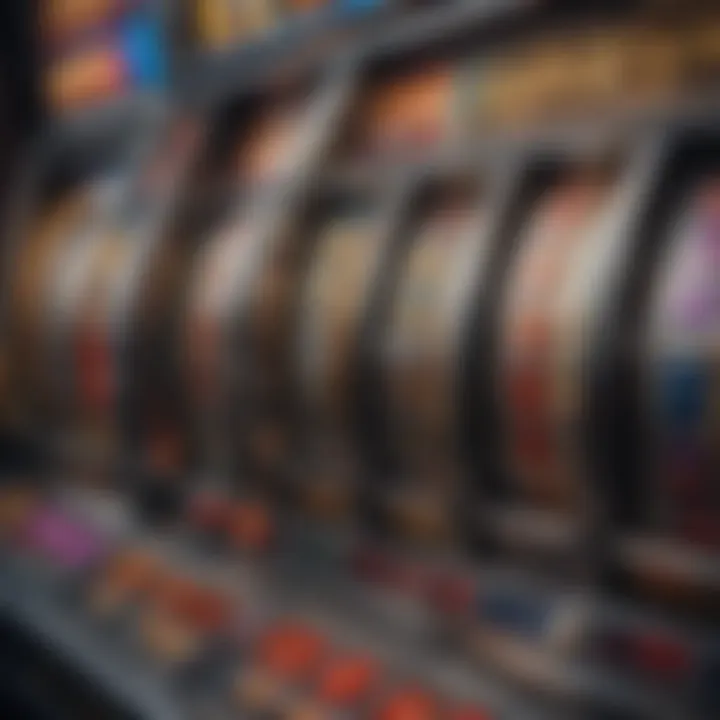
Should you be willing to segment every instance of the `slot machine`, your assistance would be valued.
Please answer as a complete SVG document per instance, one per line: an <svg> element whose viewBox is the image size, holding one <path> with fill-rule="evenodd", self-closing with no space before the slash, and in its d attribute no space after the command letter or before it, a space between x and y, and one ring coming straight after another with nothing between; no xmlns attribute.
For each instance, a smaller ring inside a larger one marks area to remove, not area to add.
<svg viewBox="0 0 720 720"><path fill-rule="evenodd" d="M605 402L597 403L605 449L603 470L616 473L611 487L613 525L616 535L616 566L627 588L655 601L699 614L710 613L716 597L715 550L712 538L713 493L703 478L711 477L713 464L712 317L712 293L693 257L703 246L712 254L712 222L713 138L701 125L691 125L689 131L682 128L669 134L656 195L642 217L639 246L642 252L620 286L619 295L625 303L623 315L614 314L616 329L611 339L616 348L613 362L607 365L598 390L607 394ZM692 314L695 307L705 308L697 318ZM709 257L705 264L709 273L714 264Z"/></svg>
<svg viewBox="0 0 720 720"><path fill-rule="evenodd" d="M136 121L137 134L122 135L101 151L82 152L74 145L50 141L41 148L29 173L30 180L18 187L17 211L12 228L12 260L23 270L14 276L7 290L8 325L11 340L13 385L18 396L16 404L18 420L22 427L49 450L54 441L52 435L62 421L65 403L71 393L67 360L63 355L63 335L72 312L72 306L92 262L92 257L101 244L97 237L101 235L131 175L139 139L152 121L152 115Z"/></svg>
<svg viewBox="0 0 720 720"><path fill-rule="evenodd" d="M229 107L219 121L207 154L205 190L206 218L180 305L178 335L181 375L197 439L198 469L209 490L223 488L238 499L239 508L231 501L230 515L254 528L256 513L243 511L243 496L251 510L275 497L281 499L288 469L291 371L289 361L293 311L307 250L299 225L316 170L333 142L333 126L345 109L350 88L345 78L334 75L326 82L302 81L246 105L244 122L241 106Z"/></svg>

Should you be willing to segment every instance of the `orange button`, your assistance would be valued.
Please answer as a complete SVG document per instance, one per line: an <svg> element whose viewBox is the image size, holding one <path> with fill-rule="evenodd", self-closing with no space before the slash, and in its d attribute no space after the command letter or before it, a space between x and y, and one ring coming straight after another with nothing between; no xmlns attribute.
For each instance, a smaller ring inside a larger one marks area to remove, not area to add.
<svg viewBox="0 0 720 720"><path fill-rule="evenodd" d="M233 613L233 604L230 599L214 591L183 578L165 577L153 593L154 607L163 614L173 618L195 631L212 633L220 631L229 624Z"/></svg>
<svg viewBox="0 0 720 720"><path fill-rule="evenodd" d="M157 559L139 552L131 551L116 558L109 569L106 578L113 586L132 592L139 591L151 586L159 571Z"/></svg>

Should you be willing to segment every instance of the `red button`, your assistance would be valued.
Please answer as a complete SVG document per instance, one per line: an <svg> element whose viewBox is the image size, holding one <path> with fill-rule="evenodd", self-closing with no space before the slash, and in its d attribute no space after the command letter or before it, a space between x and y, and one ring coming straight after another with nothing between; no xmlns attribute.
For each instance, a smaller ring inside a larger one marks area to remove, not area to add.
<svg viewBox="0 0 720 720"><path fill-rule="evenodd" d="M334 659L321 675L319 686L319 696L322 702L336 706L347 706L357 702L368 693L379 674L378 666L371 658L353 657L352 658Z"/></svg>
<svg viewBox="0 0 720 720"><path fill-rule="evenodd" d="M288 624L274 629L268 634L262 642L259 649L260 659L271 671L288 678L296 679L312 671L317 665L325 651L326 645L323 638L310 629L299 625Z"/></svg>
<svg viewBox="0 0 720 720"><path fill-rule="evenodd" d="M197 630L210 633L217 633L229 626L233 612L233 605L229 599L204 588L198 588L184 596L180 610L182 618L192 627Z"/></svg>
<svg viewBox="0 0 720 720"><path fill-rule="evenodd" d="M436 720L439 716L439 710L437 700L421 688L415 688L411 687L397 692L383 705L374 720Z"/></svg>

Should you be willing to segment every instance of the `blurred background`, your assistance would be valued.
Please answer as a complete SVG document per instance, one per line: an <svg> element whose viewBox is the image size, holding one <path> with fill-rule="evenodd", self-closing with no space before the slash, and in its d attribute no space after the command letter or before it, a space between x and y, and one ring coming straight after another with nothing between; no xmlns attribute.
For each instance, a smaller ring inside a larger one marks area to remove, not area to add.
<svg viewBox="0 0 720 720"><path fill-rule="evenodd" d="M710 1L567 2L547 0L28 0L0 5L0 717L9 719L406 720L712 720L720 717L720 6Z"/></svg>

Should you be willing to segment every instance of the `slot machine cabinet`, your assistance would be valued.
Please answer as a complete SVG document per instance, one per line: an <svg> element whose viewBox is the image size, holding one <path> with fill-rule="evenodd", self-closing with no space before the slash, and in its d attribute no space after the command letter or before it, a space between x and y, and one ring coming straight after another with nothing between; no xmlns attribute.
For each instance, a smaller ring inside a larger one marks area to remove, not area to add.
<svg viewBox="0 0 720 720"><path fill-rule="evenodd" d="M46 208L34 208L39 217L28 218L28 241L23 237L23 246L14 248L13 259L23 257L31 262L22 263L26 270L20 273L9 292L8 308L10 319L10 333L18 357L15 363L17 373L24 371L32 376L38 365L42 366L42 359L33 347L39 341L40 329L44 307L40 299L49 281L49 276L56 266L55 257L64 241L82 226L82 221L88 213L87 196L80 187L74 196L71 189L63 199L61 189L48 187L44 193ZM19 386L26 387L34 383L30 378L24 383L18 374ZM47 183L50 187L53 183L47 177ZM43 218L43 209L47 214ZM45 260L44 255L51 256Z"/></svg>
<svg viewBox="0 0 720 720"><path fill-rule="evenodd" d="M305 250L296 228L316 171L334 141L334 129L346 109L352 87L343 73L318 82L303 80L285 85L245 107L251 112L238 134L239 106L226 108L213 131L204 166L197 179L205 215L178 315L178 339L182 381L196 434L199 473L233 492L245 485L256 487L283 475L287 449L290 320L297 282Z"/></svg>
<svg viewBox="0 0 720 720"><path fill-rule="evenodd" d="M367 188L375 186L380 174L383 200L373 191L368 213L372 220L327 218L335 229L315 230L314 251L301 291L296 342L296 378L300 417L306 418L306 427L300 431L299 456L307 470L299 484L310 516L337 524L368 524L377 530L382 523L375 503L372 475L387 474L391 454L384 433L376 376L368 340L378 325L400 255L396 238L405 221L409 168L430 161L456 140L454 67L451 63L433 53L415 53L409 58L388 57L360 58L355 69L355 86L352 101L332 144L329 165L322 178L325 187L338 189L341 205L350 208L347 198L358 197L358 208L368 202ZM352 230L352 223L374 229Z"/></svg>
<svg viewBox="0 0 720 720"><path fill-rule="evenodd" d="M126 461L142 508L151 513L175 513L187 487L182 480L205 460L199 451L200 426L194 413L192 393L186 392L188 373L186 358L186 311L198 256L202 256L205 239L214 229L252 203L250 195L271 194L274 188L264 159L246 162L247 134L258 133L273 122L262 122L262 114L271 112L255 94L218 100L213 108L184 107L150 154L151 162L138 183L133 201L146 212L140 231L146 238L123 285L125 341L122 347L123 363L127 370L120 406L122 431L127 443ZM274 143L271 136L265 142L266 149Z"/></svg>
<svg viewBox="0 0 720 720"><path fill-rule="evenodd" d="M259 211L255 209L255 220L249 222L245 216L256 202L266 204L288 176L276 160L283 160L282 136L287 136L288 103L274 105L254 96L222 102L195 119L187 131L194 135L193 157L178 185L173 211L160 230L148 260L135 305L136 340L131 355L139 373L132 396L126 403L126 426L132 452L143 479L141 494L152 504L150 496L163 495L168 486L180 491L179 478L214 462L212 472L218 472L218 438L221 422L215 403L226 379L219 366L222 345L218 332L219 316L227 312L237 275L242 275L242 248L240 224L246 228L244 241L260 230Z"/></svg>
<svg viewBox="0 0 720 720"><path fill-rule="evenodd" d="M145 329L176 279L178 271L174 257L166 257L162 273L153 274L166 229L177 218L180 190L193 164L201 137L200 123L193 116L166 116L147 140L139 155L131 182L112 216L106 235L91 264L85 284L77 300L77 308L69 341L70 363L74 371L74 393L72 410L86 434L105 433L108 451L103 464L126 487L142 480L143 463L135 454L138 397L146 391L144 382L147 363L156 361L153 340L145 335ZM166 474L177 473L182 462L181 449L174 438L157 428L158 460Z"/></svg>
<svg viewBox="0 0 720 720"><path fill-rule="evenodd" d="M101 232L131 173L139 137L151 120L146 117L136 119L133 130L122 132L108 128L106 137L96 144L83 145L74 140L51 135L47 142L38 148L29 166L26 181L19 184L15 212L11 224L9 263L22 270L14 274L6 290L8 332L11 339L11 375L17 396L15 404L18 425L45 450L49 450L71 387L61 338L66 328L73 296L78 290L94 238Z"/></svg>
<svg viewBox="0 0 720 720"><path fill-rule="evenodd" d="M700 122L669 133L654 195L638 216L638 252L618 288L618 303L613 309L612 362L603 364L595 402L604 471L611 494L611 516L616 539L616 564L621 584L639 596L691 612L716 614L718 592L718 559L713 533L715 506L713 486L716 438L713 428L714 323L713 294L716 280L707 280L704 272L711 273L714 234L712 190L717 166L717 138ZM698 262L708 265L701 272Z"/></svg>
<svg viewBox="0 0 720 720"><path fill-rule="evenodd" d="M679 208L678 235L662 260L654 290L648 340L650 398L646 401L654 416L653 447L657 453L652 472L666 489L661 492L653 515L692 544L715 550L720 542L718 538L718 510L711 478L717 475L715 455L718 443L713 400L716 394L712 380L717 364L717 310L715 266L716 252L715 223L717 182L714 170L697 179L683 208Z"/></svg>
<svg viewBox="0 0 720 720"><path fill-rule="evenodd" d="M491 427L493 441L480 465L492 477L490 501L483 513L485 525L500 551L531 566L539 563L558 572L584 575L592 565L592 547L604 509L606 490L597 482L587 445L591 390L588 380L599 344L605 342L603 326L616 281L633 243L633 206L650 187L649 149L631 151L611 139L581 148L548 151L529 158L526 175L519 189L519 216L495 289L487 348L475 356L478 368L491 369L478 384L478 427Z"/></svg>

